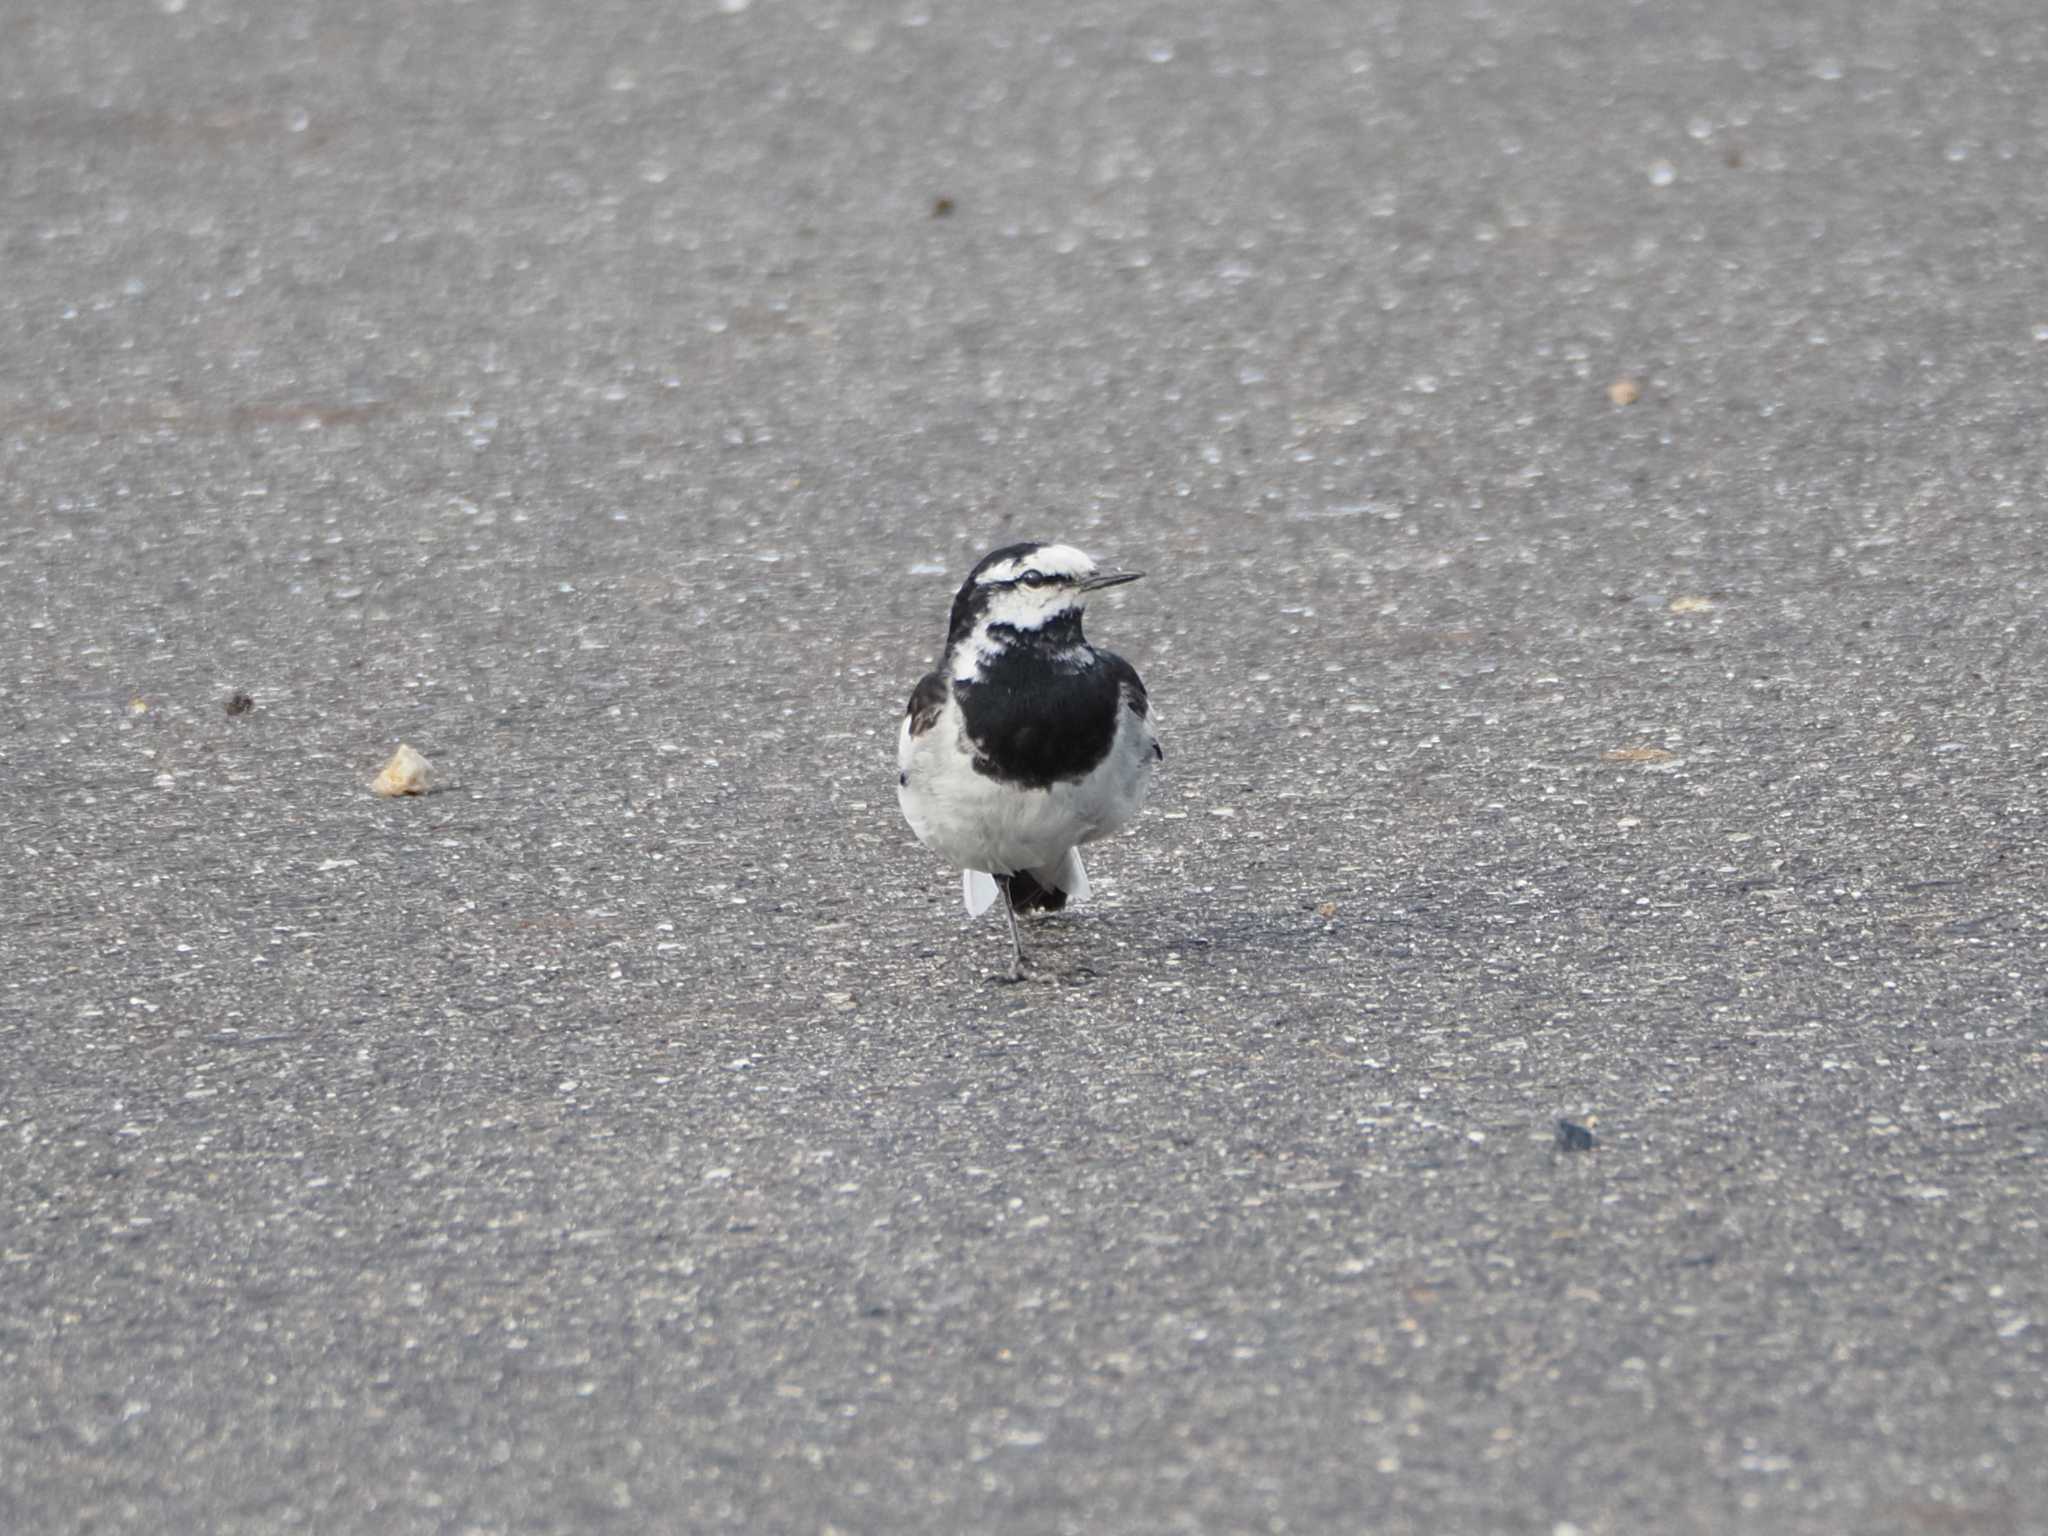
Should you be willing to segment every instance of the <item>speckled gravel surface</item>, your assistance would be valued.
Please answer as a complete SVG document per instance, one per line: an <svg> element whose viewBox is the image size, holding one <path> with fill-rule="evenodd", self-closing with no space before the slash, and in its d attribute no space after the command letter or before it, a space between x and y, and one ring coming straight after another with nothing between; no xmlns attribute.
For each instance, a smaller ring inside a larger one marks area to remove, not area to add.
<svg viewBox="0 0 2048 1536"><path fill-rule="evenodd" d="M2048 456L2048 16L2034 0L982 5L816 0L0 4L0 1530L24 1533L1163 1532L2014 1533L2048 1521L2048 857ZM1092 858L1098 901L1032 928L1042 978L992 986L1006 949L895 814L894 720L975 554L1021 536L1063 537L1152 577L1096 603L1090 630L1144 670L1165 726L1167 769L1146 817ZM434 793L384 801L366 785L402 741L433 761Z"/></svg>

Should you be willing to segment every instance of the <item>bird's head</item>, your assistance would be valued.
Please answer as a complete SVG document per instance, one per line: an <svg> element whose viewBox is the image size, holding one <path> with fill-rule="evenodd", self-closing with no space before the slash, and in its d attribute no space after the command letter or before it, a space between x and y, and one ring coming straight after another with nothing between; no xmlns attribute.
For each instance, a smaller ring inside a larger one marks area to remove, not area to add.
<svg viewBox="0 0 2048 1536"><path fill-rule="evenodd" d="M951 613L948 645L956 648L978 634L997 639L1006 630L1020 640L1035 637L1080 639L1080 618L1089 592L1138 579L1142 573L1102 572L1088 555L1069 545L1054 543L1019 543L990 552L972 569L956 596Z"/></svg>

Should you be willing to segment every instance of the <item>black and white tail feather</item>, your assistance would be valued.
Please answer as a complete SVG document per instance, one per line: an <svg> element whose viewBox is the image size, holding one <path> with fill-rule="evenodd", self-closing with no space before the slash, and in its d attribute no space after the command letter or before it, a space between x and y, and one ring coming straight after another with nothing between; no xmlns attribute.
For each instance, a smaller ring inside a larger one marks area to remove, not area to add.
<svg viewBox="0 0 2048 1536"><path fill-rule="evenodd" d="M1078 846L1118 831L1138 813L1162 755L1142 680L1122 658L1087 643L1080 626L1087 593L1136 578L1135 574L1102 573L1088 556L1067 545L1026 543L995 550L976 565L954 598L944 656L912 693L899 734L899 805L918 839L962 871L963 900L971 919L1004 898L1015 951L1014 979L1025 973L1016 913L1060 909L1091 894Z"/></svg>
<svg viewBox="0 0 2048 1536"><path fill-rule="evenodd" d="M1084 903L1093 895L1078 848L1069 848L1056 867L1022 870L1010 876L1010 900L1018 912L1062 910L1069 902ZM981 870L962 870L963 899L969 919L978 918L994 904L1001 892L996 876Z"/></svg>

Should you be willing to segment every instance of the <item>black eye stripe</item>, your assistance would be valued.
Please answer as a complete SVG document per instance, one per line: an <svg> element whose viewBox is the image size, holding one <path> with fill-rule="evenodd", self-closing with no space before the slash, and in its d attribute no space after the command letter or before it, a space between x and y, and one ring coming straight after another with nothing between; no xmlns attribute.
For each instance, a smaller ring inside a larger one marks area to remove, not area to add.
<svg viewBox="0 0 2048 1536"><path fill-rule="evenodd" d="M1017 576L1001 580L985 580L978 584L986 590L1012 590L1022 587L1068 586L1075 585L1079 578L1069 575L1027 571Z"/></svg>

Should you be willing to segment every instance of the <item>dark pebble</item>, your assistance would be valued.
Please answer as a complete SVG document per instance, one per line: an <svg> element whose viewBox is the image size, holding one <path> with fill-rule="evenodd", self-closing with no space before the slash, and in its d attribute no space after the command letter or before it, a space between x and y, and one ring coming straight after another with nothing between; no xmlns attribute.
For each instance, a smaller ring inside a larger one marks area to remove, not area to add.
<svg viewBox="0 0 2048 1536"><path fill-rule="evenodd" d="M1558 1120L1557 1125L1556 1141L1559 1149L1568 1152L1581 1152L1593 1150L1598 1144L1595 1135L1589 1128L1567 1120Z"/></svg>

